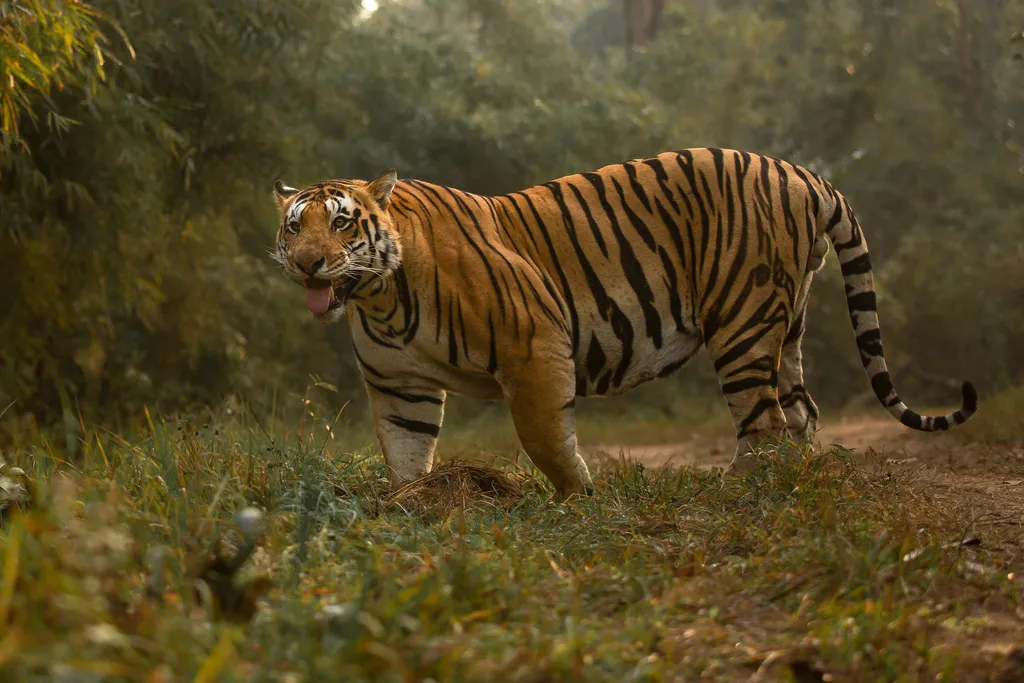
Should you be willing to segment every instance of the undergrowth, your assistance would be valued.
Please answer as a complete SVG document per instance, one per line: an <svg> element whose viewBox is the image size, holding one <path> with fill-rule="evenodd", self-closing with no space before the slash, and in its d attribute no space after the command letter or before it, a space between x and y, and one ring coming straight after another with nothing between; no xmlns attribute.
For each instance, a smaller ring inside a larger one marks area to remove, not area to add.
<svg viewBox="0 0 1024 683"><path fill-rule="evenodd" d="M1014 387L1000 391L985 401L982 409L954 433L961 439L973 441L981 441L997 444L1024 444L1024 387Z"/></svg>
<svg viewBox="0 0 1024 683"><path fill-rule="evenodd" d="M320 680L441 681L926 680L999 680L1011 665L1004 652L984 648L997 626L1021 614L1020 557L996 551L1019 541L1019 529L989 530L981 543L965 538L971 521L916 486L910 472L893 465L869 472L839 449L793 463L794 445L764 453L754 474L723 480L720 471L649 469L636 462L602 463L594 469L597 495L558 506L541 476L507 466L508 485L488 484L471 497L462 479L459 505L435 497L405 498L389 492L380 455L336 449L331 424L310 412L291 434L266 428L245 414L210 425L155 422L131 439L96 433L75 462L63 462L42 446L6 454L10 467L20 467L30 500L8 504L0 537L0 679L7 681L281 681ZM252 551L237 575L224 574L218 542L230 551ZM263 510L262 528L249 538L234 521L247 508Z"/></svg>

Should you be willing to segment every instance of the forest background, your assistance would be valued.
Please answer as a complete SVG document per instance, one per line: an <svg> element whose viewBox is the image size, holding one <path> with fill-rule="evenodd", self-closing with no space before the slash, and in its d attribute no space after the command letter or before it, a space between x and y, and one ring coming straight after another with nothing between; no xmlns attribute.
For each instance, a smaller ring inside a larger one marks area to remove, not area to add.
<svg viewBox="0 0 1024 683"><path fill-rule="evenodd" d="M798 162L827 177L849 198L864 226L875 265L885 346L898 386L913 406L953 406L959 379L972 379L988 396L1024 382L1024 149L1024 66L1018 45L1024 0L607 0L398 0L370 4L349 0L174 0L14 0L0 3L0 444L34 441L43 432L73 451L87 424L119 429L140 419L145 408L167 414L271 406L315 387L349 419L360 420L366 404L345 326L323 327L308 318L300 292L266 256L277 228L271 189L275 177L297 186L326 177L372 178L385 169L479 193L504 193L564 175L667 150L700 146L741 148ZM809 388L826 410L871 405L833 256L815 288L805 354ZM624 410L673 418L699 404L722 403L714 378L703 359L694 368L616 400L583 403L582 411L595 417Z"/></svg>

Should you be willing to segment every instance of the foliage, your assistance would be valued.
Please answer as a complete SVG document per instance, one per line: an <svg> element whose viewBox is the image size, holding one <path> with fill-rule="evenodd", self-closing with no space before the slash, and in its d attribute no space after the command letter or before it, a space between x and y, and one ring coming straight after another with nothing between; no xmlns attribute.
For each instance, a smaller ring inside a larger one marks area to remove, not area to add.
<svg viewBox="0 0 1024 683"><path fill-rule="evenodd" d="M951 381L967 377L991 392L1024 381L1018 338L1024 325L1018 280L1022 153L1018 129L1024 118L1023 73L1008 38L1024 6L1019 0L974 3L829 0L797 3L709 0L667 3L654 41L626 59L620 3L523 0L393 0L368 16L357 2L95 0L91 3L29 0L2 3L4 75L26 74L5 96L18 113L19 144L6 143L0 163L0 340L0 410L0 441L13 442L56 426L58 449L75 451L85 423L116 425L139 419L144 405L179 412L231 402L269 405L313 374L335 386L354 417L365 403L344 328L321 328L306 318L295 287L277 274L265 253L276 225L268 190L276 176L296 185L325 177L370 177L393 165L401 173L491 194L510 191L566 174L668 149L705 145L745 148L798 161L827 176L847 195L865 226L877 271L886 348L897 384L913 405L949 402ZM815 288L807 346L808 385L826 407L866 393L834 257ZM582 404L593 415L634 406L671 415L684 382L720 401L713 375L702 368L616 402Z"/></svg>
<svg viewBox="0 0 1024 683"><path fill-rule="evenodd" d="M18 140L18 123L22 116L35 118L34 95L52 105L48 96L70 86L94 93L104 74L105 37L99 26L100 15L89 5L72 0L13 0L0 2L0 79L4 89L0 101L0 131L3 135L5 154ZM46 125L52 129L65 129L70 123L52 108L47 113Z"/></svg>
<svg viewBox="0 0 1024 683"><path fill-rule="evenodd" d="M865 470L839 450L796 466L771 452L760 469L742 480L722 481L718 472L648 469L637 463L606 462L595 469L597 495L568 506L550 505L543 478L519 472L518 500L475 498L454 502L388 497L381 457L344 452L331 437L338 425L313 404L294 402L265 424L237 415L205 425L156 421L134 436L93 435L75 468L54 459L41 447L17 453L15 463L30 474L36 508L8 518L0 544L0 676L11 682L95 677L113 681L338 679L480 681L748 680L758 669L775 681L802 668L840 680L996 680L1003 656L980 643L1020 641L1020 556L1010 553L1019 527L985 526L983 543L959 547L965 531L993 501L968 501L961 490L915 480L915 468L890 464L880 471ZM213 620L193 593L197 559L216 538L233 536L232 518L250 505L266 510L264 533L235 583L274 585L252 620Z"/></svg>

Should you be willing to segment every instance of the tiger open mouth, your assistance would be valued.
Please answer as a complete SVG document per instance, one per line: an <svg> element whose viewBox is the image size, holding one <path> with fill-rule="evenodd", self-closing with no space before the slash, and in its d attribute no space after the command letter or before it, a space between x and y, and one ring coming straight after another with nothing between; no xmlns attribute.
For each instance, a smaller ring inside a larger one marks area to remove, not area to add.
<svg viewBox="0 0 1024 683"><path fill-rule="evenodd" d="M309 278L306 284L306 303L308 311L315 315L323 315L330 311L344 306L358 283L358 278L350 275L336 282L321 279Z"/></svg>

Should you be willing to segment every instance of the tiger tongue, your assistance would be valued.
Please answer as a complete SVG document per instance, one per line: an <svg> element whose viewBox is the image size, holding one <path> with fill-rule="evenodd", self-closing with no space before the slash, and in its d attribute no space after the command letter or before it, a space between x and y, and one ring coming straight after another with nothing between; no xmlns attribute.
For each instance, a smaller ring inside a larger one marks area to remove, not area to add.
<svg viewBox="0 0 1024 683"><path fill-rule="evenodd" d="M317 288L307 287L306 292L306 304L308 309L311 313L319 315L327 312L330 305L332 288L329 286Z"/></svg>

